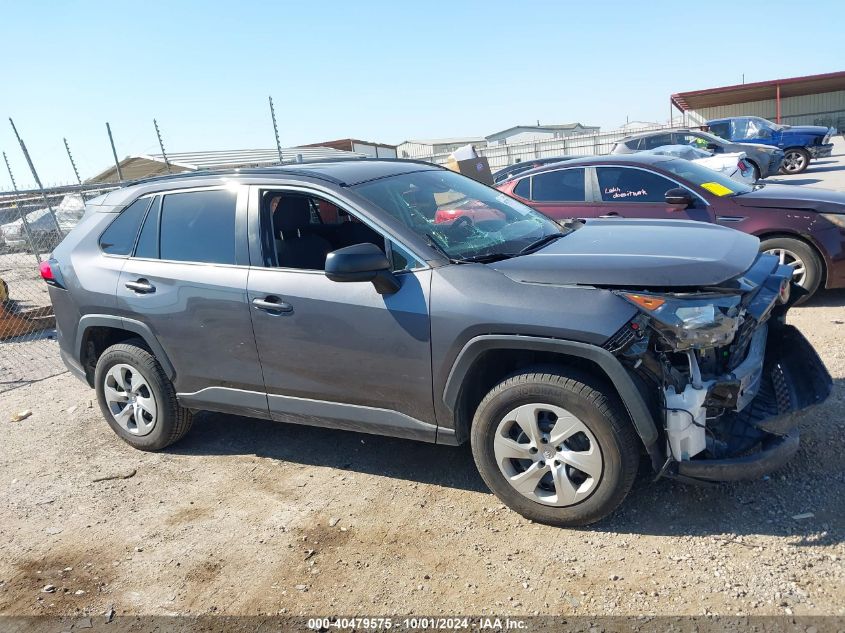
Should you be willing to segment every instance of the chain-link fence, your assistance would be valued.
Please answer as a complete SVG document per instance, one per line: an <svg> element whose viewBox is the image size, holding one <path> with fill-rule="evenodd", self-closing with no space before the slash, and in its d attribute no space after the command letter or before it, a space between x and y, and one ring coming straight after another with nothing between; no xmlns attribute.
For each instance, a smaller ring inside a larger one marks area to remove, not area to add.
<svg viewBox="0 0 845 633"><path fill-rule="evenodd" d="M52 250L78 223L84 212L85 201L115 187L82 185L30 191L0 192L0 392L57 374L64 371L55 339L55 322L46 283L41 279L39 265L49 257Z"/></svg>

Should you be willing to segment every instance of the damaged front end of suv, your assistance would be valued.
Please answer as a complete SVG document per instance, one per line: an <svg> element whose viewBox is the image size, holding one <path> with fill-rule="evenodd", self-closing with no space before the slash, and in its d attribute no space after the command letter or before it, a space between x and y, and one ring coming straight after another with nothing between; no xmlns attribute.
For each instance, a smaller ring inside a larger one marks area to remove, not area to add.
<svg viewBox="0 0 845 633"><path fill-rule="evenodd" d="M633 374L657 421L662 423L662 446L650 456L659 475L690 481L724 481L757 478L782 466L798 450L799 438L794 413L827 399L833 382L817 353L798 330L785 322L785 315L802 291L792 283L792 268L781 265L774 256L760 255L748 271L717 286L685 290L672 287L670 292L614 290L616 294L637 307L639 313L603 345Z"/></svg>

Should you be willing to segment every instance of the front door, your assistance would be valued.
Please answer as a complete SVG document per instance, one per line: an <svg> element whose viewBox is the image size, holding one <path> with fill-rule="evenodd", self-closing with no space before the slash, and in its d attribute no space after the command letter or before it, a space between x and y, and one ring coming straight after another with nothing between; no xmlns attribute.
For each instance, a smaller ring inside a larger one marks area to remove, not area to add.
<svg viewBox="0 0 845 633"><path fill-rule="evenodd" d="M305 194L275 190L259 192L251 197L262 215L270 218L261 223L265 232L272 231L272 238L261 239L266 249L275 243L273 256L264 258L266 265L250 268L247 296L272 419L393 435L434 441L436 428L432 401L429 302L431 272L345 209L339 202ZM379 295L371 282L337 283L326 278L323 268L325 254L337 248L367 241L389 250L401 287L395 294ZM302 196L309 198L310 214L303 209Z"/></svg>
<svg viewBox="0 0 845 633"><path fill-rule="evenodd" d="M607 217L694 220L712 222L713 218L710 209L699 196L693 194L693 198L696 202L694 206L686 208L675 205L668 205L665 201L665 193L671 189L678 188L678 184L658 173L635 167L615 166L595 166L595 187L597 191L597 205L601 210L598 216Z"/></svg>

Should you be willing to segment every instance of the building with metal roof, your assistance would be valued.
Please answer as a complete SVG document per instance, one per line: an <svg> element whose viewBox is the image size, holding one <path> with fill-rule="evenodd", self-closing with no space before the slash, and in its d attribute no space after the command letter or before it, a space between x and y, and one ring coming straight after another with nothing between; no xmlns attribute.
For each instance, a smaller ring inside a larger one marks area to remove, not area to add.
<svg viewBox="0 0 845 633"><path fill-rule="evenodd" d="M407 140L397 146L398 158L421 158L441 154L448 154L461 147L467 145L473 145L478 149L486 146L487 142L485 137L470 136L464 137L455 137L432 139L419 139Z"/></svg>
<svg viewBox="0 0 845 633"><path fill-rule="evenodd" d="M698 90L673 94L670 100L671 108L681 111L686 125L700 125L708 120L737 116L758 116L780 123L796 125L823 125L845 129L845 71L781 79Z"/></svg>
<svg viewBox="0 0 845 633"><path fill-rule="evenodd" d="M267 166L328 159L349 158L365 158L367 154L340 150L328 147L295 147L282 149L282 161L279 160L279 151L275 149L226 150L195 152L169 153L165 156L161 154L144 154L129 156L120 161L120 171L123 181L136 180L153 176L195 171ZM117 166L112 166L87 180L88 183L106 183L119 181Z"/></svg>
<svg viewBox="0 0 845 633"><path fill-rule="evenodd" d="M360 153L372 158L397 158L397 146L388 144L374 142L351 138L307 144L300 146L308 148L317 147L321 147L353 152Z"/></svg>
<svg viewBox="0 0 845 633"><path fill-rule="evenodd" d="M486 136L487 145L495 145L545 140L563 138L583 134L598 133L600 129L598 126L583 125L579 123L540 125L538 121L538 125L518 125Z"/></svg>

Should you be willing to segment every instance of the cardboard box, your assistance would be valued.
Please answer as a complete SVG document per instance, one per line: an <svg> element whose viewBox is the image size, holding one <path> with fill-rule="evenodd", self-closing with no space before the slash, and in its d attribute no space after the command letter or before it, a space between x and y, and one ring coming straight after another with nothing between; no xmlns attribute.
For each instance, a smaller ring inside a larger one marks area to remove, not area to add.
<svg viewBox="0 0 845 633"><path fill-rule="evenodd" d="M494 184L491 171L489 165L488 159L484 157L477 157L458 161L451 159L447 162L446 167L461 174L491 186Z"/></svg>

